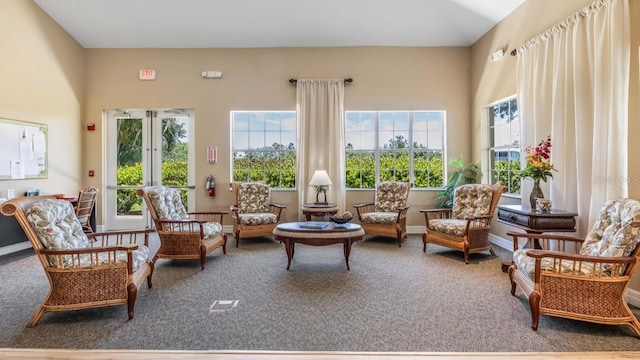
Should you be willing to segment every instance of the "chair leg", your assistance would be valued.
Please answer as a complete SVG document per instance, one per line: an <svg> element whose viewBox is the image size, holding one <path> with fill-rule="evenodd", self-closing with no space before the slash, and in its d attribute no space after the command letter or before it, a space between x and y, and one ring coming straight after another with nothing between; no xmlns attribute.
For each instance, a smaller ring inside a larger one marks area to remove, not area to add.
<svg viewBox="0 0 640 360"><path fill-rule="evenodd" d="M492 256L496 256L496 254L492 247L489 248L490 253Z"/></svg>
<svg viewBox="0 0 640 360"><path fill-rule="evenodd" d="M468 264L469 258L469 247L467 242L466 244L465 242L463 251L464 253L464 260L465 264Z"/></svg>
<svg viewBox="0 0 640 360"><path fill-rule="evenodd" d="M426 232L422 234L423 248L423 252L426 252L427 244L426 236Z"/></svg>
<svg viewBox="0 0 640 360"><path fill-rule="evenodd" d="M149 275L147 277L147 282L148 288L152 288L152 276L154 271L155 265L155 263L153 262L149 262L149 264L151 271Z"/></svg>
<svg viewBox="0 0 640 360"><path fill-rule="evenodd" d="M200 255L201 269L204 270L205 268L206 252L207 250L205 245L201 245L200 248Z"/></svg>
<svg viewBox="0 0 640 360"><path fill-rule="evenodd" d="M511 284L511 295L514 296L515 296L516 288L516 284L514 280L513 279L514 276L513 273L516 269L515 265L513 265L508 268L508 271L509 277Z"/></svg>
<svg viewBox="0 0 640 360"><path fill-rule="evenodd" d="M235 239L236 243L236 248L238 248L239 244L240 235L240 231L238 230L236 230L236 232L234 234Z"/></svg>
<svg viewBox="0 0 640 360"><path fill-rule="evenodd" d="M534 291L530 294L529 298L529 302L531 311L532 322L531 327L534 331L537 330L539 321L540 311L539 312L540 306L540 302L541 298L539 293L535 291Z"/></svg>
<svg viewBox="0 0 640 360"><path fill-rule="evenodd" d="M399 229L397 229L397 238L398 246L401 247L402 233L403 232Z"/></svg>
<svg viewBox="0 0 640 360"><path fill-rule="evenodd" d="M629 324L638 336L640 337L640 323L631 311L630 309L627 310L631 316L632 319Z"/></svg>
<svg viewBox="0 0 640 360"><path fill-rule="evenodd" d="M27 325L28 327L32 327L36 326L40 319L46 312L45 307L41 305L38 308Z"/></svg>
<svg viewBox="0 0 640 360"><path fill-rule="evenodd" d="M127 291L128 295L127 298L128 312L128 316L130 320L134 317L134 307L137 295L137 288L134 283L130 283L127 287Z"/></svg>
<svg viewBox="0 0 640 360"><path fill-rule="evenodd" d="M222 247L223 251L223 254L226 254L227 235L223 233L222 235L223 237L223 243Z"/></svg>

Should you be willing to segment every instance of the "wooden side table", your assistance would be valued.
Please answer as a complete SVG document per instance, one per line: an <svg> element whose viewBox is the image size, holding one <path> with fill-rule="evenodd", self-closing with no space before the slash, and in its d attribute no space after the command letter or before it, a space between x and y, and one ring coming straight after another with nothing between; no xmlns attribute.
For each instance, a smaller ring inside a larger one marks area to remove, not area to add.
<svg viewBox="0 0 640 360"><path fill-rule="evenodd" d="M562 210L552 209L547 212L538 212L526 205L498 205L498 222L506 224L523 230L527 233L540 234L547 232L575 232L576 218L579 214ZM502 270L506 272L511 263L505 261L502 265ZM539 249L540 245L535 238L535 248ZM516 247L514 243L514 252Z"/></svg>
<svg viewBox="0 0 640 360"><path fill-rule="evenodd" d="M329 215L334 215L338 213L338 208L336 204L317 204L312 203L308 204L304 204L301 210L305 217L306 221L311 221L311 217L314 216L319 217L323 217Z"/></svg>

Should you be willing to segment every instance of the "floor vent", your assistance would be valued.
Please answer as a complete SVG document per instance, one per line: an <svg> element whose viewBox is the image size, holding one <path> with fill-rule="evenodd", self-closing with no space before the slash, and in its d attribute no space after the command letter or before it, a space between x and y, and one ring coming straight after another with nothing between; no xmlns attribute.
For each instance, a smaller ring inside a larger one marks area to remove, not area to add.
<svg viewBox="0 0 640 360"><path fill-rule="evenodd" d="M239 301L240 300L217 300L213 302L213 303L210 307L210 312L220 312L229 311L235 308Z"/></svg>

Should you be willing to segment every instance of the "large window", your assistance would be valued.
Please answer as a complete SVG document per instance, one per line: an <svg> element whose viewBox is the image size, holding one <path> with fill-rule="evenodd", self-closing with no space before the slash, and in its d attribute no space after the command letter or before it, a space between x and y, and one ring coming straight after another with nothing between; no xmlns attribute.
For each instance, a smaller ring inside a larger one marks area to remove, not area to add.
<svg viewBox="0 0 640 360"><path fill-rule="evenodd" d="M488 107L490 148L489 148L490 180L492 184L499 184L507 187L507 193L520 194L520 188L521 182L520 173L521 169L520 164L520 120L518 114L517 99L514 97Z"/></svg>
<svg viewBox="0 0 640 360"><path fill-rule="evenodd" d="M271 188L282 189L290 189L295 188L296 172L297 130L295 111L231 111L232 144L232 181L265 181Z"/></svg>
<svg viewBox="0 0 640 360"><path fill-rule="evenodd" d="M346 159L346 187L353 189L373 189L378 181L409 181L414 183L414 188L437 188L443 186L443 163L445 128L445 113L441 111L347 111L345 115Z"/></svg>

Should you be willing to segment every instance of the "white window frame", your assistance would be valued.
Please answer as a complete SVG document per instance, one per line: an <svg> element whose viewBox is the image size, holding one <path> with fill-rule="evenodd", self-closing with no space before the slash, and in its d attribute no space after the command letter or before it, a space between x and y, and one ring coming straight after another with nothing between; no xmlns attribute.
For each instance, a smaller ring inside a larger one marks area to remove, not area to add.
<svg viewBox="0 0 640 360"><path fill-rule="evenodd" d="M518 111L518 103L517 96L514 95L489 105L486 109L487 116L488 140L489 145L487 151L489 182L491 184L500 184L507 187L506 194L518 197L520 196L521 186L522 180L520 176L521 167L520 162L522 150L521 132L522 126ZM505 153L507 161L517 161L517 163L511 163L507 164L510 169L502 170L496 169L495 156L496 153ZM500 112L500 107L506 107L507 115L500 118L502 122L498 123L494 121L496 112ZM499 181L501 171L506 171L507 177L506 183ZM509 140L499 140L500 144L496 144L496 136ZM515 114L512 108L515 104Z"/></svg>
<svg viewBox="0 0 640 360"><path fill-rule="evenodd" d="M296 188L297 150L297 127L296 112L291 110L273 110L263 111L239 110L230 112L231 145L230 158L230 181L264 181L274 189L292 190ZM241 178L235 178L235 170L236 153L250 154L261 153L265 156L271 156L275 159L293 159L293 168L287 168L280 167L278 171L267 167L253 171ZM294 177L291 187L283 187L284 177ZM278 124L278 119L272 118L277 115L288 115L286 122ZM273 147L273 143L279 143L284 147ZM255 142L260 142L260 146L254 148ZM274 180L279 175L279 181ZM246 115L245 119L239 118ZM273 139L281 139L276 141ZM289 147L292 143L293 147Z"/></svg>
<svg viewBox="0 0 640 360"><path fill-rule="evenodd" d="M365 184L360 187L349 187L349 180L347 182L347 189L351 190L360 189L373 189L381 180L381 153L386 152L404 152L408 150L408 169L399 169L408 172L408 178L396 178L391 180L402 181L408 181L414 183L414 189L441 189L445 182L446 166L444 166L446 150L446 112L441 110L399 110L397 111L345 111L345 128L347 143L346 154L347 158L350 153L372 154L375 162L375 184ZM416 155L421 152L439 154L442 165L441 172L438 176L439 181L434 179L435 186L424 186L420 183L416 184ZM398 130L380 130L381 115L388 113L406 113L408 117L408 127ZM439 121L440 131L425 129L421 137L417 135L420 130L414 127L418 120L415 114L424 114L432 121ZM391 135L393 139L402 134L409 146L403 149L389 148L383 147L389 142L380 138L383 131ZM373 125L363 129L350 128L351 123L348 117L357 115L367 114L372 117ZM426 139L427 144L418 143L426 147L417 149L414 145L418 138ZM349 136L358 138L359 144L350 149ZM347 163L346 175L349 179L349 172L352 171ZM361 172L365 170L372 170L367 168L355 170ZM362 146L366 141L370 146ZM432 143L441 146L431 146ZM361 140L364 138L369 141Z"/></svg>

